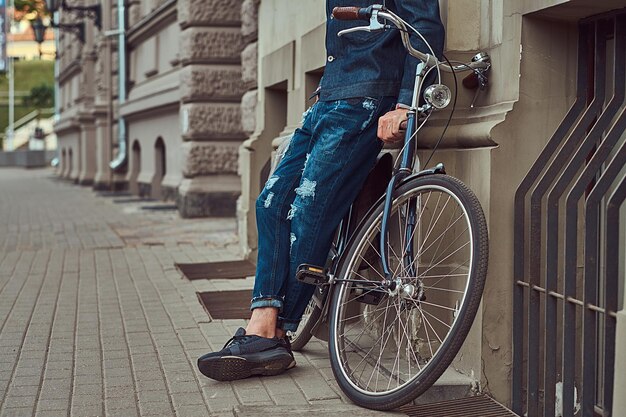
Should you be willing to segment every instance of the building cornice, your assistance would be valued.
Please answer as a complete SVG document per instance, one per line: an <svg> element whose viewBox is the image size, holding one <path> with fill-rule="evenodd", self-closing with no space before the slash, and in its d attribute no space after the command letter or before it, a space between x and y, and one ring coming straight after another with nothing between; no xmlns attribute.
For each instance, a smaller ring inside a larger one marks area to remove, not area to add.
<svg viewBox="0 0 626 417"><path fill-rule="evenodd" d="M170 24L176 21L177 11L176 4L176 0L169 0L149 14L145 16L130 28L127 30L127 43L131 48L141 43Z"/></svg>
<svg viewBox="0 0 626 417"><path fill-rule="evenodd" d="M57 78L58 83L60 86L66 83L70 79L81 72L82 67L79 59L74 59L71 63L64 68L62 70Z"/></svg>
<svg viewBox="0 0 626 417"><path fill-rule="evenodd" d="M125 103L120 108L120 115L127 117L132 117L136 114L162 107L171 105L180 106L180 74L178 69L172 70L143 82L133 87Z"/></svg>
<svg viewBox="0 0 626 417"><path fill-rule="evenodd" d="M68 133L75 133L80 132L80 125L75 116L73 116L62 118L54 124L54 131L57 136L64 135Z"/></svg>

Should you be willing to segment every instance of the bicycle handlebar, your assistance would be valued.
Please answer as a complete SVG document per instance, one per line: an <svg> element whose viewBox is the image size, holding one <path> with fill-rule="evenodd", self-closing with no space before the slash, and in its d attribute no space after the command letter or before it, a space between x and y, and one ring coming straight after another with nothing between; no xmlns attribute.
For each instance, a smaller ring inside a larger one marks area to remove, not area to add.
<svg viewBox="0 0 626 417"><path fill-rule="evenodd" d="M370 26L366 27L348 29L339 33L339 37L342 33L351 32L357 30L363 30L371 32L380 30L392 27L388 25L382 25L378 22L378 18L391 22L400 30L402 41L409 54L414 57L425 63L428 68L437 66L442 70L448 72L457 72L471 70L488 70L491 64L488 54L479 54L475 56L470 63L453 66L440 62L435 56L424 53L414 48L410 41L410 34L406 24L399 16L380 5L373 5L365 8L355 7L335 7L332 13L332 17L340 20L365 20L370 21Z"/></svg>

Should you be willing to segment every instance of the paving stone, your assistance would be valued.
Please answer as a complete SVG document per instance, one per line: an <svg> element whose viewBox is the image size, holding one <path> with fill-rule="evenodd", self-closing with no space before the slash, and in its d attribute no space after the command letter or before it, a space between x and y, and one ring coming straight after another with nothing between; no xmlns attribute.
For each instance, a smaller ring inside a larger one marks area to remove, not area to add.
<svg viewBox="0 0 626 417"><path fill-rule="evenodd" d="M46 399L40 398L40 399L37 405L37 410L45 411L50 410L66 411L70 405L69 400L69 396L68 399Z"/></svg>
<svg viewBox="0 0 626 417"><path fill-rule="evenodd" d="M4 401L3 406L9 408L15 408L34 407L36 403L36 395L31 395L29 396L11 396Z"/></svg>
<svg viewBox="0 0 626 417"><path fill-rule="evenodd" d="M168 402L142 402L140 399L139 403L139 407L141 415L148 415L152 414L165 415L172 413L172 405Z"/></svg>
<svg viewBox="0 0 626 417"><path fill-rule="evenodd" d="M204 399L200 392L196 388L196 391L189 392L180 394L173 397L172 401L175 407L187 405L204 405L205 403Z"/></svg>
<svg viewBox="0 0 626 417"><path fill-rule="evenodd" d="M86 417L99 417L103 415L102 405L91 405L87 406L75 406L77 407L72 406L71 415L81 416Z"/></svg>
<svg viewBox="0 0 626 417"><path fill-rule="evenodd" d="M77 394L75 393L72 397L72 407L94 406L98 405L102 403L102 393L97 393L96 395L90 394Z"/></svg>
<svg viewBox="0 0 626 417"><path fill-rule="evenodd" d="M33 407L23 407L21 408L10 408L4 409L1 414L0 412L0 417L24 417L31 416L33 411Z"/></svg>
<svg viewBox="0 0 626 417"><path fill-rule="evenodd" d="M103 386L100 384L87 384L85 385L80 385L74 386L74 394L75 396L79 395L83 395L102 396L103 390Z"/></svg>
<svg viewBox="0 0 626 417"><path fill-rule="evenodd" d="M122 408L124 409L120 409L106 410L106 416L109 417L135 417L139 415L137 409L135 408Z"/></svg>
<svg viewBox="0 0 626 417"><path fill-rule="evenodd" d="M206 405L191 404L193 405L183 405L175 408L175 410L177 417L203 417L207 416L208 412ZM211 417L218 417L218 414L211 413ZM232 413L231 413L229 417L232 417ZM224 414L224 417L228 415Z"/></svg>

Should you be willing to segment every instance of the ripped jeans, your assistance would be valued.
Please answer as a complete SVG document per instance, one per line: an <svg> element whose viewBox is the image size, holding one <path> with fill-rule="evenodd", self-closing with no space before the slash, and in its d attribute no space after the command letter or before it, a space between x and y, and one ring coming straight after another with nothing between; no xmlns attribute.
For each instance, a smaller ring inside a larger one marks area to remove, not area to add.
<svg viewBox="0 0 626 417"><path fill-rule="evenodd" d="M256 215L258 234L258 260L251 309L262 307L275 307L279 309L279 326L286 331L295 331L316 286L300 283L295 277L298 266L304 263L323 266L326 262L336 228L357 196L382 147L382 143L377 137L378 118L394 108L396 100L391 97L375 98L358 98L333 101L318 101L304 116L302 128L296 130L274 174L269 178L256 202Z"/></svg>

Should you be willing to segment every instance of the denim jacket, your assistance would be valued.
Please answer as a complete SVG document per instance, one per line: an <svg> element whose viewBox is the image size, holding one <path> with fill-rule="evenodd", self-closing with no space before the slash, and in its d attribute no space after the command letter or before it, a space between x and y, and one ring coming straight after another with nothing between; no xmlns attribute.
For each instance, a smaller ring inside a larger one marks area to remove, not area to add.
<svg viewBox="0 0 626 417"><path fill-rule="evenodd" d="M372 33L360 31L337 37L339 31L351 27L368 25L366 21L344 21L330 18L333 8L339 6L353 6L366 7L372 4L383 4L384 0L326 0L327 18L326 43L327 59L325 71L320 86L320 100L327 101L349 98L370 96L374 97L389 96L396 97L399 103L410 105L412 100L416 68L418 60L408 55L402 43L400 31L393 29ZM445 32L440 18L438 0L386 0L387 8L398 15L418 30L428 41L438 57L442 56ZM415 36L411 36L412 45L424 53L430 53L423 41Z"/></svg>

